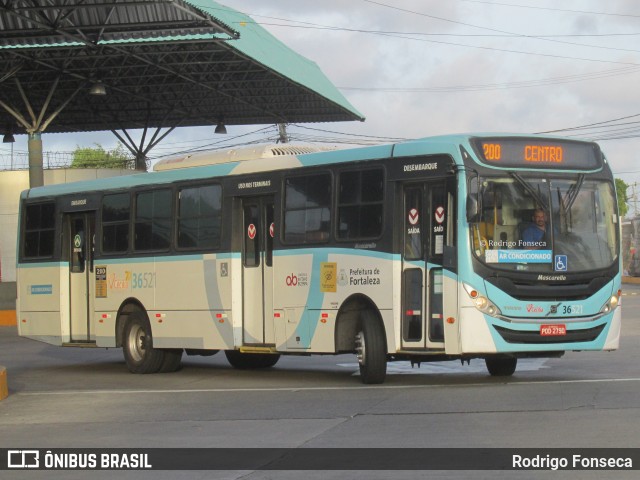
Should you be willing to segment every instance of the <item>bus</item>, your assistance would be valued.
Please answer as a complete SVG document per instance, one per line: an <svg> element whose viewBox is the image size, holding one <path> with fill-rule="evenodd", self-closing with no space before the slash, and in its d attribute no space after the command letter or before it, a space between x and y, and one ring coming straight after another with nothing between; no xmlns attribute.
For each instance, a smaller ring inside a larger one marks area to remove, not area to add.
<svg viewBox="0 0 640 480"><path fill-rule="evenodd" d="M521 357L559 357L567 351L608 351L618 349L621 325L621 278L620 231L614 180L608 162L596 143L552 137L508 134L477 134L433 137L386 145L325 151L287 144L198 153L159 161L153 172L30 189L21 193L17 266L19 334L58 346L122 348L128 369L134 373L172 372L180 368L183 355L212 355L222 350L233 367L247 369L273 367L281 355L356 354L362 383L383 383L389 361L483 360L491 376L512 376ZM526 240L526 229L533 226L545 234Z"/></svg>

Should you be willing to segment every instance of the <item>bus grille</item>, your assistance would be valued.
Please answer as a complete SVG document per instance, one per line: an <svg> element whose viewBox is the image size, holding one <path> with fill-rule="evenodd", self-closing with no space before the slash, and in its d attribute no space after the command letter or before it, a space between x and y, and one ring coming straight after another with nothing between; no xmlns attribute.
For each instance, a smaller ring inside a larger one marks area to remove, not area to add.
<svg viewBox="0 0 640 480"><path fill-rule="evenodd" d="M486 281L507 293L514 298L524 301L533 299L550 301L571 300L580 300L585 299L593 295L599 291L608 283L612 280L611 278L600 276L578 282L566 284L542 283L534 280L530 283L502 277L486 277Z"/></svg>
<svg viewBox="0 0 640 480"><path fill-rule="evenodd" d="M593 328L578 330L568 330L565 336L542 336L539 331L519 331L511 330L503 327L493 326L507 343L534 344L574 343L579 342L589 342L594 340L600 335L604 328L605 324Z"/></svg>

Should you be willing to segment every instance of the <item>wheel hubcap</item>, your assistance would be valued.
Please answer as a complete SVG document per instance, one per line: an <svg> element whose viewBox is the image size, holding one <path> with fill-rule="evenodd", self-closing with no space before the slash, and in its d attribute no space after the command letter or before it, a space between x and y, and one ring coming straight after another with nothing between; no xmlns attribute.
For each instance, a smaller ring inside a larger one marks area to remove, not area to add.
<svg viewBox="0 0 640 480"><path fill-rule="evenodd" d="M142 360L144 356L145 352L146 335L143 328L137 325L135 325L131 330L129 334L128 343L129 351L133 359L138 362Z"/></svg>

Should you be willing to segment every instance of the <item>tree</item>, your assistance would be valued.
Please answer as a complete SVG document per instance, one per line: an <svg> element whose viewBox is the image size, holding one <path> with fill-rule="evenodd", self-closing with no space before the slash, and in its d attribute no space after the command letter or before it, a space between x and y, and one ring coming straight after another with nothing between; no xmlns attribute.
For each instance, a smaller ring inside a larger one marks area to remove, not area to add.
<svg viewBox="0 0 640 480"><path fill-rule="evenodd" d="M77 147L73 154L73 159L70 168L133 168L135 160L120 142L114 149L107 151L99 144L95 143L95 147Z"/></svg>
<svg viewBox="0 0 640 480"><path fill-rule="evenodd" d="M615 183L617 198L619 214L620 218L624 218L628 211L628 206L626 201L627 197L627 192L628 186L622 179L616 178Z"/></svg>

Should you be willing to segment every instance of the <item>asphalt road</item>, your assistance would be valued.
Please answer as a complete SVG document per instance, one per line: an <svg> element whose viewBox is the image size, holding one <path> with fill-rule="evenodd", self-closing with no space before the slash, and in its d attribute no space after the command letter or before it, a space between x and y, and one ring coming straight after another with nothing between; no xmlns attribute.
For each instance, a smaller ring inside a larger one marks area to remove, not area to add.
<svg viewBox="0 0 640 480"><path fill-rule="evenodd" d="M521 360L514 376L506 379L489 377L482 361L424 364L418 370L405 363L391 363L385 385L365 386L359 380L354 356L283 357L273 369L265 371L241 371L231 368L222 354L207 358L185 357L183 370L172 374L136 375L128 373L120 350L59 348L17 337L15 327L0 327L0 364L7 367L10 396L0 403L0 448L154 448L275 447L490 448L640 448L640 286L628 285L623 300L623 335L620 349L615 352L569 352L563 358ZM597 472L401 471L262 471L42 472L0 471L0 478L124 478L232 478L341 478L639 478L638 470Z"/></svg>

